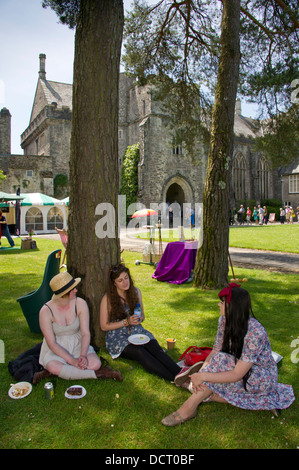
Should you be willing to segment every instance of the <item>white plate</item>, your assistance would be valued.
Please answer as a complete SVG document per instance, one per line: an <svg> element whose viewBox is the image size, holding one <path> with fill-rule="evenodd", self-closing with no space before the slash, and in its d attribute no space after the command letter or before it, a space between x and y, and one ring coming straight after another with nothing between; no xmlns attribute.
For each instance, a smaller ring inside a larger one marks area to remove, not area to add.
<svg viewBox="0 0 299 470"><path fill-rule="evenodd" d="M8 392L9 397L13 399L21 399L26 397L30 394L32 390L32 386L31 383L27 382L20 382L12 385L11 386ZM18 389L23 389L28 390L23 394L18 396Z"/></svg>
<svg viewBox="0 0 299 470"><path fill-rule="evenodd" d="M70 387L65 391L65 397L69 399L79 399L83 398L86 394L86 389L80 385L74 385ZM81 388L82 390L82 394L80 395L71 395L67 393L67 390L71 388Z"/></svg>
<svg viewBox="0 0 299 470"><path fill-rule="evenodd" d="M136 345L140 345L148 343L150 340L150 339L147 335L143 334L133 334L135 335L131 335L128 339L128 341L132 344Z"/></svg>

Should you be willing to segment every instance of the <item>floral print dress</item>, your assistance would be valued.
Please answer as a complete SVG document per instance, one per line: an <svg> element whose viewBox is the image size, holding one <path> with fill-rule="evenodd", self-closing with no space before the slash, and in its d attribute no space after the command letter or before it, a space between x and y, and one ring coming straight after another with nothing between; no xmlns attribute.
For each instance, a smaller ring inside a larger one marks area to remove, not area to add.
<svg viewBox="0 0 299 470"><path fill-rule="evenodd" d="M122 352L129 343L128 339L129 336L137 334L146 335L151 339L149 340L155 339L152 333L145 329L144 329L141 324L138 325L133 325L128 327L124 326L120 328L114 330L110 330L106 332L105 340L107 349L112 358L115 359L120 356ZM130 315L129 307L124 303L125 312L126 310L127 317L131 316Z"/></svg>
<svg viewBox="0 0 299 470"><path fill-rule="evenodd" d="M295 399L292 386L278 383L278 373L277 366L273 358L270 342L265 329L255 318L250 317L248 324L248 330L245 336L242 353L240 360L247 362L252 362L251 374L248 379L245 391L242 380L232 383L219 383L203 382L207 387L229 403L240 408L255 410L283 409L289 407ZM218 329L213 349L217 351L212 357L211 362L203 367L200 371L207 372L222 372L235 369L235 357L221 351L223 339L225 323L225 318L221 316L218 323Z"/></svg>

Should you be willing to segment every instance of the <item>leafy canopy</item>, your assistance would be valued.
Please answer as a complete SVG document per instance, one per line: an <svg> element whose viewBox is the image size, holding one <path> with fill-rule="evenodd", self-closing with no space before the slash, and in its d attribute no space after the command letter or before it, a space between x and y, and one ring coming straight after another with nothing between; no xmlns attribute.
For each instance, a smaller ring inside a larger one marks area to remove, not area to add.
<svg viewBox="0 0 299 470"><path fill-rule="evenodd" d="M191 150L197 136L204 134L204 127L208 130L210 121L209 116L214 97L219 55L221 48L220 34L221 30L222 4L217 0L157 0L154 5L149 5L143 0L135 0L132 11L127 14L124 31L125 45L124 64L127 73L136 78L138 84L152 83L156 88L156 97L163 101L165 109L171 117L171 126L175 134L177 143L185 142ZM259 119L269 118L272 123L270 128L264 128L268 138L263 142L263 148L268 156L273 155L268 143L274 148L283 119L285 136L284 145L286 149L284 155L294 153L293 139L298 131L298 121L288 118L296 114L294 110L284 118L279 119L283 113L289 113L290 108L298 106L292 102L292 83L298 78L299 26L297 0L291 0L287 3L281 0L242 0L241 5L241 32L240 36L241 60L239 82L239 93L251 101L259 104ZM290 130L295 125L296 134ZM281 122L274 124L277 119Z"/></svg>

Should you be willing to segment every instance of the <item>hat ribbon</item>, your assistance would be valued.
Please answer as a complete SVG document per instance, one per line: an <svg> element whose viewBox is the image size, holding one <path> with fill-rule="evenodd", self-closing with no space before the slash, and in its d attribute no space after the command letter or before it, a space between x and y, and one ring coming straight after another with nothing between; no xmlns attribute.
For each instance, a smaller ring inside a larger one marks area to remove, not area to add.
<svg viewBox="0 0 299 470"><path fill-rule="evenodd" d="M76 282L75 279L72 279L71 281L61 288L55 291L53 291L55 295L57 295L61 293L70 287Z"/></svg>

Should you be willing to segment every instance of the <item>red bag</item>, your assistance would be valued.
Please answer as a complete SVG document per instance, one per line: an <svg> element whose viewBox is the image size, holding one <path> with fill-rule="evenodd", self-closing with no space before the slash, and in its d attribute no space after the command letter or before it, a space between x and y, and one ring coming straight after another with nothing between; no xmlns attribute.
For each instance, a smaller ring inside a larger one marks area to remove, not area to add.
<svg viewBox="0 0 299 470"><path fill-rule="evenodd" d="M190 366L198 362L203 361L206 359L212 350L212 348L208 347L203 347L191 346L180 356L180 360L184 359L184 362L186 366Z"/></svg>

